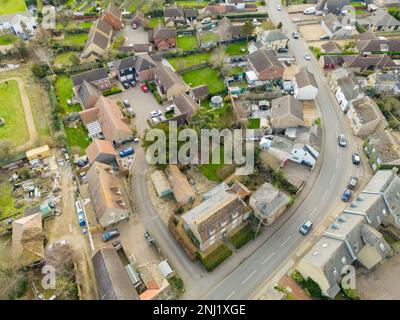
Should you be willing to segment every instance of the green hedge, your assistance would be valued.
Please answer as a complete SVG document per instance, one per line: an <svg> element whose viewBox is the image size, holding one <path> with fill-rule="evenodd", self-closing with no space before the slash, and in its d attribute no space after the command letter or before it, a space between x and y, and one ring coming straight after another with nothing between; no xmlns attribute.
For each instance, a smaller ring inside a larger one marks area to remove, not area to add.
<svg viewBox="0 0 400 320"><path fill-rule="evenodd" d="M251 226L246 226L230 237L230 242L238 249L239 249L249 242L250 240L254 239L255 233L255 232Z"/></svg>
<svg viewBox="0 0 400 320"><path fill-rule="evenodd" d="M208 272L210 272L216 268L218 266L230 256L232 255L232 251L224 244L220 244L216 249L206 256L204 257L198 252L196 253L198 258L200 261L204 266Z"/></svg>
<svg viewBox="0 0 400 320"><path fill-rule="evenodd" d="M102 95L105 96L107 96L122 92L122 89L121 89L117 87L112 87L112 88L102 91Z"/></svg>

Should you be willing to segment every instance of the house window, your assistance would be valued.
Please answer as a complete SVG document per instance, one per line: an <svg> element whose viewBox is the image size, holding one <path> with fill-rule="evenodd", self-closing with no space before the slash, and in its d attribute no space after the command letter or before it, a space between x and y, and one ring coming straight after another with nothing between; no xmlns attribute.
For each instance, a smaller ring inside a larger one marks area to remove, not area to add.
<svg viewBox="0 0 400 320"><path fill-rule="evenodd" d="M225 221L220 223L221 227L222 228L226 226L227 222L228 221Z"/></svg>
<svg viewBox="0 0 400 320"><path fill-rule="evenodd" d="M385 245L381 242L379 245L380 250L383 252L387 251L386 250L386 249Z"/></svg>
<svg viewBox="0 0 400 320"><path fill-rule="evenodd" d="M214 235L216 231L214 228L214 230L210 230L209 232L210 236Z"/></svg>
<svg viewBox="0 0 400 320"><path fill-rule="evenodd" d="M232 218L235 219L238 217L238 213L236 210L236 212L232 214Z"/></svg>
<svg viewBox="0 0 400 320"><path fill-rule="evenodd" d="M211 246L214 242L215 244L215 236L214 234L211 238L210 236L209 242L210 240L210 244Z"/></svg>

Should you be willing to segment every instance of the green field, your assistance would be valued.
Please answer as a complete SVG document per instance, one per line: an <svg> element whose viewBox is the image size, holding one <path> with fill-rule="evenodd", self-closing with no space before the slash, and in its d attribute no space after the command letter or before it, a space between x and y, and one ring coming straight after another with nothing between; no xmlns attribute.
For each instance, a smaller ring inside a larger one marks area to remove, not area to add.
<svg viewBox="0 0 400 320"><path fill-rule="evenodd" d="M0 15L10 14L19 12L23 12L27 11L27 8L24 0L0 0Z"/></svg>
<svg viewBox="0 0 400 320"><path fill-rule="evenodd" d="M199 166L199 169L202 173L208 180L215 181L222 181L224 180L230 175L234 172L234 165L232 164L225 164L224 161L224 150L221 146L220 151L220 163L211 163L212 161L212 155L210 152L210 163L208 164L203 164ZM212 112L214 111L209 111Z"/></svg>
<svg viewBox="0 0 400 320"><path fill-rule="evenodd" d="M220 91L225 89L225 85L218 71L209 67L205 67L207 68L203 68L187 72L182 75L183 80L192 87L194 87L205 84L208 85L209 90L210 94L216 93Z"/></svg>
<svg viewBox="0 0 400 320"><path fill-rule="evenodd" d="M191 66L208 62L212 54L208 53L198 53L200 54L195 54L183 57L181 57L171 58L167 59L173 67L177 70L181 70L187 68Z"/></svg>
<svg viewBox="0 0 400 320"><path fill-rule="evenodd" d="M72 57L74 53L70 51L68 51L57 55L54 60L54 64L56 65L63 66L70 66L73 64L70 58Z"/></svg>
<svg viewBox="0 0 400 320"><path fill-rule="evenodd" d="M164 19L161 17L154 17L156 18L151 18L148 25L149 28L154 28L159 24L163 25L164 23Z"/></svg>
<svg viewBox="0 0 400 320"><path fill-rule="evenodd" d="M247 42L238 42L236 43L232 43L225 47L225 53L230 56L241 55L246 54L247 52ZM241 50L245 49L244 50L244 51Z"/></svg>
<svg viewBox="0 0 400 320"><path fill-rule="evenodd" d="M4 119L6 125L0 126L0 139L8 139L12 141L16 146L20 145L24 143L29 139L29 135L25 119L25 116L21 99L18 85L17 81L13 80L8 82L8 86L4 82L0 83L0 117Z"/></svg>
<svg viewBox="0 0 400 320"><path fill-rule="evenodd" d="M177 6L178 5L189 8L203 8L207 6L208 6L208 1L190 1L182 0L184 1L178 0L176 2Z"/></svg>
<svg viewBox="0 0 400 320"><path fill-rule="evenodd" d="M195 36L180 36L182 37L177 37L177 47L183 50L189 50L196 49L198 48L197 37Z"/></svg>
<svg viewBox="0 0 400 320"><path fill-rule="evenodd" d="M69 34L65 35L64 39L59 42L61 45L70 46L83 46L88 37L88 33L80 33L76 34Z"/></svg>
<svg viewBox="0 0 400 320"><path fill-rule="evenodd" d="M6 182L5 183L0 185L0 220L12 215L17 212L17 210L14 206L14 201L12 195L12 187L10 183Z"/></svg>
<svg viewBox="0 0 400 320"><path fill-rule="evenodd" d="M73 128L65 127L65 129L67 140L67 144L68 144L70 148L79 148L79 154L82 155L84 154L86 149L89 145L90 143L90 139L88 135L88 131L87 130L83 124L80 124L77 128Z"/></svg>
<svg viewBox="0 0 400 320"><path fill-rule="evenodd" d="M62 108L63 112L64 113L77 112L81 111L81 108L79 104L74 104L68 107L67 100L72 98L73 97L73 93L72 89L73 85L72 81L68 76L64 75L61 75L57 77L55 88L57 97L59 101L60 107Z"/></svg>
<svg viewBox="0 0 400 320"><path fill-rule="evenodd" d="M0 45L9 45L15 43L18 39L19 38L12 34L2 34L4 35L0 35Z"/></svg>

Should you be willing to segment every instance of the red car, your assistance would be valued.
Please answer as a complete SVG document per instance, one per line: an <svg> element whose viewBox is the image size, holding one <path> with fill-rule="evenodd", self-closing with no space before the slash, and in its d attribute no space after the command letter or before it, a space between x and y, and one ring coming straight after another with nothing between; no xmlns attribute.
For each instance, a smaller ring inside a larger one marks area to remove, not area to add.
<svg viewBox="0 0 400 320"><path fill-rule="evenodd" d="M143 92L146 93L148 92L148 86L147 88L146 84L141 84L140 87Z"/></svg>

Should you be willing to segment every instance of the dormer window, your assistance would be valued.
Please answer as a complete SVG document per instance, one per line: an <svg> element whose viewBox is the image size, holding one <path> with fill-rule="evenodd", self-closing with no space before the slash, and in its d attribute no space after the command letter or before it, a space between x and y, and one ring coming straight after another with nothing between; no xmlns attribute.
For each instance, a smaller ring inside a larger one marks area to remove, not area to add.
<svg viewBox="0 0 400 320"><path fill-rule="evenodd" d="M209 235L211 236L215 234L216 230L214 228L213 230L209 230Z"/></svg>

